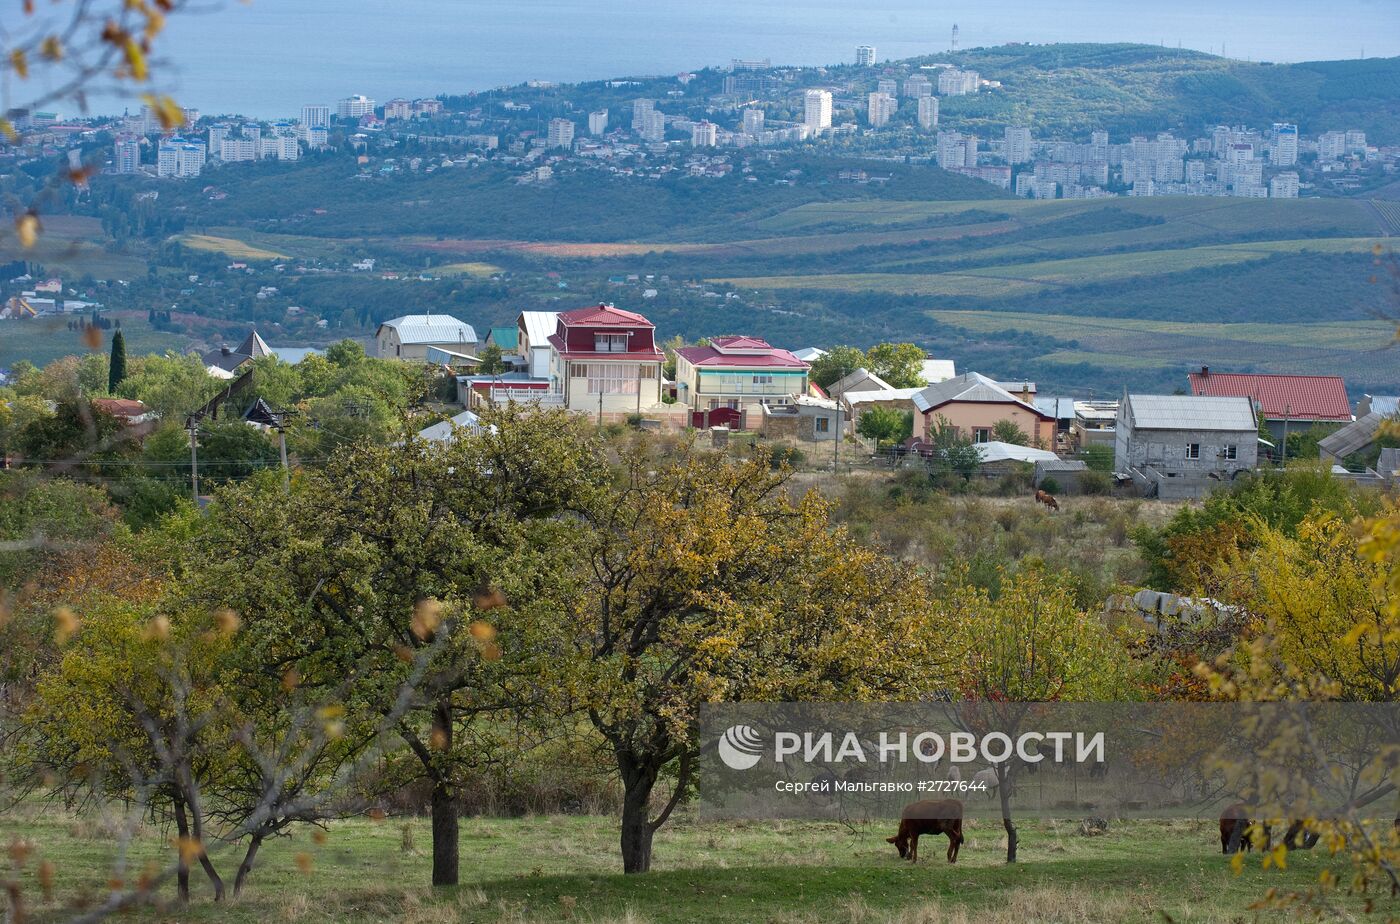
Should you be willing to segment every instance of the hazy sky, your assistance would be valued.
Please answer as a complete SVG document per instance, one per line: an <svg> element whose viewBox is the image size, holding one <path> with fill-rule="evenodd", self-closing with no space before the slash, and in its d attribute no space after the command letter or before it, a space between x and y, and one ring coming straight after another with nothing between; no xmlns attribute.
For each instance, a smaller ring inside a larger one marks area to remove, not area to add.
<svg viewBox="0 0 1400 924"><path fill-rule="evenodd" d="M535 0L253 0L249 3L227 2L213 12L174 16L164 49L178 67L179 100L208 112L239 110L261 115L288 112L307 101L327 101L359 91L382 99L478 89L535 78L566 81L641 73L672 73L744 57L807 65L851 61L856 43L875 44L882 59L946 51L954 22L959 26L962 48L1008 42L1129 41L1176 45L1243 58L1286 61L1400 55L1400 0L1000 0L995 4L936 4L923 0Z"/></svg>

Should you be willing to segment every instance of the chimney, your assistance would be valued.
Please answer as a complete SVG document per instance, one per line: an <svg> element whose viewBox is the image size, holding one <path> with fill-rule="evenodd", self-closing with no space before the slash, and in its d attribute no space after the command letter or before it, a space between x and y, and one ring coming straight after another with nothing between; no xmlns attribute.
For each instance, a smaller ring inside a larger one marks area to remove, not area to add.
<svg viewBox="0 0 1400 924"><path fill-rule="evenodd" d="M1200 372L1201 376L1205 377L1209 375L1209 366L1203 365Z"/></svg>

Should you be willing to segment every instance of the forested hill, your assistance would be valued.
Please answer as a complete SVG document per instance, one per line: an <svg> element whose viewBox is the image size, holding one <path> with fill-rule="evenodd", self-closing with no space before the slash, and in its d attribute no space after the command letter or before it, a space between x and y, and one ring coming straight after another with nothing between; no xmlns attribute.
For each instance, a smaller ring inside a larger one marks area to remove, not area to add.
<svg viewBox="0 0 1400 924"><path fill-rule="evenodd" d="M1170 130L1198 133L1207 125L1240 123L1263 128L1275 121L1296 122L1304 134L1351 128L1365 130L1371 143L1400 144L1400 57L1284 64L1240 61L1194 51L1135 44L1004 45L915 59L914 64L953 63L977 70L987 79L1002 81L1002 91L945 99L944 112L960 122L970 119L992 127L1015 122L1034 125L1038 135L1081 134L1104 127L1114 135Z"/></svg>

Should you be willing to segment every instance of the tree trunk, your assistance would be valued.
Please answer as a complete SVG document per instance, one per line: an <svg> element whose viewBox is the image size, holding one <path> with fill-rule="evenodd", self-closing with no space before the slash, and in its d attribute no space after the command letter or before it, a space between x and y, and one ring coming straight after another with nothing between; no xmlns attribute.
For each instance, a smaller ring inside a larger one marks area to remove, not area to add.
<svg viewBox="0 0 1400 924"><path fill-rule="evenodd" d="M454 788L446 774L436 774L431 799L431 814L433 851L432 886L456 886L459 880L459 823ZM453 731L450 700L442 699L434 707L433 724L433 746L444 752L451 751Z"/></svg>
<svg viewBox="0 0 1400 924"><path fill-rule="evenodd" d="M619 766L624 786L624 801L622 810L621 845L624 873L643 873L650 870L653 837L655 828L649 817L650 797L658 777L659 769L648 764L640 764L619 755Z"/></svg>
<svg viewBox="0 0 1400 924"><path fill-rule="evenodd" d="M1009 772L1002 768L998 768L998 793L1000 798L1003 826L1007 836L1007 864L1013 864L1017 862L1018 833L1011 816L1010 803L1010 796L1008 782Z"/></svg>
<svg viewBox="0 0 1400 924"><path fill-rule="evenodd" d="M177 828L177 893L180 901L188 902L190 897L189 880L189 866L187 861L186 846L190 835L188 820L182 800L178 796L173 799L173 807Z"/></svg>
<svg viewBox="0 0 1400 924"><path fill-rule="evenodd" d="M192 796L188 801L188 806L190 810L190 822L191 832L198 850L198 857L200 864L213 886L215 893L215 902L222 901L225 894L225 887L223 881L208 856L203 835L202 815L197 796ZM196 792L192 788L185 791L191 793Z"/></svg>
<svg viewBox="0 0 1400 924"><path fill-rule="evenodd" d="M233 894L236 898L241 892L246 881L253 868L254 862L263 840L262 835L255 834L252 838L241 863L237 871L233 888Z"/></svg>

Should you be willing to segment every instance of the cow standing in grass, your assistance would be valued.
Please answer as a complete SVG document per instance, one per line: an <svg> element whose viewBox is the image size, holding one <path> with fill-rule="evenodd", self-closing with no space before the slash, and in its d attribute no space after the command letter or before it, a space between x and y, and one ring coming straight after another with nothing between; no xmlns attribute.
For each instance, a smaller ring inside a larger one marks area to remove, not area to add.
<svg viewBox="0 0 1400 924"><path fill-rule="evenodd" d="M957 800L925 800L909 804L904 808L896 836L887 838L887 842L896 845L901 858L906 858L911 862L917 862L918 841L922 834L947 834L949 841L947 859L949 863L955 863L961 845L965 839L962 833L963 803Z"/></svg>

